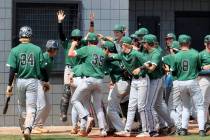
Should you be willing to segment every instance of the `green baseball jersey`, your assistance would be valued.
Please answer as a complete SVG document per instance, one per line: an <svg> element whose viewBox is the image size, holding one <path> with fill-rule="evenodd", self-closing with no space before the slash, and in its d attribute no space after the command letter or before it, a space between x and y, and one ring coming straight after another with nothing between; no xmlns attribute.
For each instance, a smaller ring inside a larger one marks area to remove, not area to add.
<svg viewBox="0 0 210 140"><path fill-rule="evenodd" d="M201 66L210 65L210 53L205 50L201 51L199 54L200 64Z"/></svg>
<svg viewBox="0 0 210 140"><path fill-rule="evenodd" d="M156 48L154 48L149 52L147 52L143 55L146 55L147 60L148 60L147 62L151 63L155 65L156 65L156 66L155 70L151 72L149 71L148 70L148 74L150 78L150 79L154 79L161 78L163 76L162 63L162 55L160 51Z"/></svg>
<svg viewBox="0 0 210 140"><path fill-rule="evenodd" d="M53 62L53 57L50 57L48 53L49 52L44 52L43 55L45 66L45 68L47 71L48 76L52 68ZM44 79L44 75L45 74L41 73L41 79Z"/></svg>
<svg viewBox="0 0 210 140"><path fill-rule="evenodd" d="M210 65L210 53L205 50L207 49L204 50L199 53L199 57L200 65L201 67L206 65ZM210 70L203 70L199 72L199 75L210 75Z"/></svg>
<svg viewBox="0 0 210 140"><path fill-rule="evenodd" d="M67 40L63 42L62 45L64 49L65 59L65 64L68 65L72 66L73 68L76 64L77 66L80 62L80 59L77 57L69 57L68 54L71 47L71 42L70 42ZM77 49L79 48L78 46Z"/></svg>
<svg viewBox="0 0 210 140"><path fill-rule="evenodd" d="M51 71L53 64L53 57L50 57L48 53L49 52L47 52L43 53L43 55L45 63L45 68L49 71Z"/></svg>
<svg viewBox="0 0 210 140"><path fill-rule="evenodd" d="M198 70L200 66L199 65L199 54L196 50L192 49L185 51L180 51L176 54L175 55L175 65L174 69L178 80L182 81L196 79L198 75Z"/></svg>
<svg viewBox="0 0 210 140"><path fill-rule="evenodd" d="M7 63L7 65L17 70L17 78L21 78L26 79L31 78L35 78L39 79L41 76L41 74L40 69L45 67L45 65L43 55L41 50L40 47L37 46L31 43L27 43L23 44L20 44L11 50Z"/></svg>
<svg viewBox="0 0 210 140"><path fill-rule="evenodd" d="M105 74L105 70L104 66L105 62L105 55L102 49L103 48L101 48L97 46L85 46L81 48L77 50L76 49L76 53L78 57L84 59L83 67L82 72L84 75L85 76L93 77L96 78L101 79L103 78Z"/></svg>
<svg viewBox="0 0 210 140"><path fill-rule="evenodd" d="M83 77L84 76L82 72L83 68L83 64L81 64L74 66L74 68L72 70L74 74L74 77Z"/></svg>
<svg viewBox="0 0 210 140"><path fill-rule="evenodd" d="M125 71L121 68L121 64L120 61L109 61L109 59L106 59L106 64L105 66L107 70L108 68L108 72L113 83L115 83L119 81L120 80L126 80L126 77L125 79L123 72Z"/></svg>
<svg viewBox="0 0 210 140"><path fill-rule="evenodd" d="M171 54L167 55L163 57L162 58L162 62L170 67L170 69L171 73L174 71L175 59L175 55L174 54ZM177 77L173 75L172 74L170 75L172 75L173 79L173 80L177 80Z"/></svg>
<svg viewBox="0 0 210 140"><path fill-rule="evenodd" d="M132 73L134 69L135 71L135 69L140 67L144 65L143 64L147 61L146 60L142 53L132 49L130 52L131 53L125 54L127 53L122 53L114 55L113 57L117 59L120 59L125 67L129 74L133 76L133 77L137 79L138 78L141 76L143 76L144 77L146 73L145 72L143 69L138 75L133 75Z"/></svg>

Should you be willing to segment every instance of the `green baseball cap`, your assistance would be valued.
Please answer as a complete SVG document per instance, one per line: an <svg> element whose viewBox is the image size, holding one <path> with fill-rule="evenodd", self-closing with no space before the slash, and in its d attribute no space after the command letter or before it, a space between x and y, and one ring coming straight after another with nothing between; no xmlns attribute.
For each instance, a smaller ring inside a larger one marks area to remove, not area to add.
<svg viewBox="0 0 210 140"><path fill-rule="evenodd" d="M125 26L120 24L116 24L114 27L113 31L121 31L121 32L125 31L126 27Z"/></svg>
<svg viewBox="0 0 210 140"><path fill-rule="evenodd" d="M81 41L81 45L83 46L87 46L87 40L84 38L82 38Z"/></svg>
<svg viewBox="0 0 210 140"><path fill-rule="evenodd" d="M114 52L115 50L115 44L113 42L109 41L105 41L105 42L102 46L102 48L106 48L107 49L111 52Z"/></svg>
<svg viewBox="0 0 210 140"><path fill-rule="evenodd" d="M180 49L180 45L178 41L173 41L171 47L173 49L179 50Z"/></svg>
<svg viewBox="0 0 210 140"><path fill-rule="evenodd" d="M138 39L138 37L135 33L130 35L131 39Z"/></svg>
<svg viewBox="0 0 210 140"><path fill-rule="evenodd" d="M125 44L131 45L132 41L133 40L129 37L125 36L122 38L122 43Z"/></svg>
<svg viewBox="0 0 210 140"><path fill-rule="evenodd" d="M180 34L178 40L180 44L183 43L189 43L191 41L191 37L190 36L185 34L181 34L181 36Z"/></svg>
<svg viewBox="0 0 210 140"><path fill-rule="evenodd" d="M143 38L143 41L142 42L150 44L155 43L155 40L154 35L150 34L147 35L146 34Z"/></svg>
<svg viewBox="0 0 210 140"><path fill-rule="evenodd" d="M138 32L139 36L143 36L149 34L149 32L147 28L143 27L139 29Z"/></svg>
<svg viewBox="0 0 210 140"><path fill-rule="evenodd" d="M165 39L172 38L174 40L176 40L176 35L173 33L168 33L165 37Z"/></svg>
<svg viewBox="0 0 210 140"><path fill-rule="evenodd" d="M81 32L79 29L74 29L71 33L71 37L82 37Z"/></svg>
<svg viewBox="0 0 210 140"><path fill-rule="evenodd" d="M210 43L210 35L206 35L204 38L204 42L206 43Z"/></svg>
<svg viewBox="0 0 210 140"><path fill-rule="evenodd" d="M98 40L98 38L96 34L91 32L92 33L89 33L87 37L87 41L93 42L97 42Z"/></svg>
<svg viewBox="0 0 210 140"><path fill-rule="evenodd" d="M152 37L153 37L154 42L157 42L157 36L153 34L148 34Z"/></svg>

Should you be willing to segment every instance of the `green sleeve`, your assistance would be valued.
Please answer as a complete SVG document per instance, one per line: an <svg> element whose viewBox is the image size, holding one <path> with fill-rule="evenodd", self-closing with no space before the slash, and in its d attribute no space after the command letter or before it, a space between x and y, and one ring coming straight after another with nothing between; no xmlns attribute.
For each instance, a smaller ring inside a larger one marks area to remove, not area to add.
<svg viewBox="0 0 210 140"><path fill-rule="evenodd" d="M44 59L44 58L43 54L40 48L39 54L39 58L40 68L45 68L47 65L47 63Z"/></svg>
<svg viewBox="0 0 210 140"><path fill-rule="evenodd" d="M84 46L86 47L83 47L79 49L76 50L76 55L81 58L83 58L87 57L88 53L88 48L87 47L89 46Z"/></svg>
<svg viewBox="0 0 210 140"><path fill-rule="evenodd" d="M113 54L111 57L115 60L121 60L122 59L122 55L120 54Z"/></svg>
<svg viewBox="0 0 210 140"><path fill-rule="evenodd" d="M12 49L9 55L7 62L7 66L12 67L12 68L17 69L17 61L16 56L14 50L15 49Z"/></svg>
<svg viewBox="0 0 210 140"><path fill-rule="evenodd" d="M158 53L154 53L151 58L150 62L153 64L157 66L160 64L161 59L161 55Z"/></svg>
<svg viewBox="0 0 210 140"><path fill-rule="evenodd" d="M140 62L142 66L146 61L147 61L143 54L139 52L135 54L137 55L135 56Z"/></svg>

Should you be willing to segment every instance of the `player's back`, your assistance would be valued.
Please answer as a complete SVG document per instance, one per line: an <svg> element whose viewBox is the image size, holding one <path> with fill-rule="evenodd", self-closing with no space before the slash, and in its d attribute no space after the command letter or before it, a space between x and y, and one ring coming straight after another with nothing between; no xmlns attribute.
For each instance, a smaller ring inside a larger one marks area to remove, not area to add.
<svg viewBox="0 0 210 140"><path fill-rule="evenodd" d="M83 69L83 74L86 76L102 79L104 76L105 70L104 66L105 60L105 55L103 51L100 47L96 46L86 46L80 49L83 51L85 51L86 55L85 56L85 61L83 66L84 70Z"/></svg>
<svg viewBox="0 0 210 140"><path fill-rule="evenodd" d="M181 51L175 55L175 68L177 73L176 75L178 79L178 80L182 81L187 80L191 80L196 78L198 74L198 68L199 56L197 51L193 49L190 49L186 51Z"/></svg>
<svg viewBox="0 0 210 140"><path fill-rule="evenodd" d="M22 78L26 79L31 78L39 78L40 76L40 68L42 64L43 60L43 56L40 47L37 46L31 43L22 43L20 44L11 50L12 51L12 55L14 55L15 63L16 61L17 76L18 78Z"/></svg>

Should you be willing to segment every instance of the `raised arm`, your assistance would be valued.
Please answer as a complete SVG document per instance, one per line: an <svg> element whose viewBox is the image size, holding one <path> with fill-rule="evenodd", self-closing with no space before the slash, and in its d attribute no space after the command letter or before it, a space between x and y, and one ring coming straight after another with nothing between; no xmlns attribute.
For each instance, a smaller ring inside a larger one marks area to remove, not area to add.
<svg viewBox="0 0 210 140"><path fill-rule="evenodd" d="M94 24L95 14L94 13L90 13L90 18L89 16L90 23L89 32L94 32L95 31L94 28Z"/></svg>
<svg viewBox="0 0 210 140"><path fill-rule="evenodd" d="M57 12L58 26L59 37L61 41L65 41L66 39L66 37L63 31L63 27L62 23L65 18L66 15L65 15L63 10L60 10Z"/></svg>

